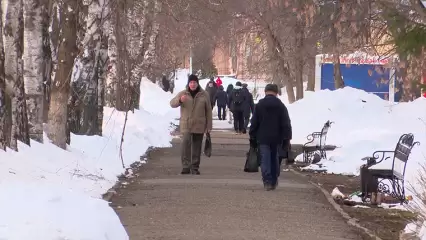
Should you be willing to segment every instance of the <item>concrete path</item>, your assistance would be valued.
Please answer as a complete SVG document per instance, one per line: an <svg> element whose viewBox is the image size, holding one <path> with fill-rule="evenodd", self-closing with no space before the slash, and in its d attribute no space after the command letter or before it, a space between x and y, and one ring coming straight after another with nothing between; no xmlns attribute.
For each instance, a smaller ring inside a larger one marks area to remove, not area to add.
<svg viewBox="0 0 426 240"><path fill-rule="evenodd" d="M211 158L203 157L200 170L202 175L179 175L181 168L179 138L174 141L172 148L156 150L150 154L149 163L143 166L138 175L126 188L121 188L113 198L112 203L127 230L131 240L247 240L314 240L363 239L343 219L328 202L322 193L304 179L290 172L282 172L278 190L267 192L263 190L260 173L244 173L242 169L245 161L245 153L248 149L247 136L237 135L223 131L212 132L213 154Z"/></svg>

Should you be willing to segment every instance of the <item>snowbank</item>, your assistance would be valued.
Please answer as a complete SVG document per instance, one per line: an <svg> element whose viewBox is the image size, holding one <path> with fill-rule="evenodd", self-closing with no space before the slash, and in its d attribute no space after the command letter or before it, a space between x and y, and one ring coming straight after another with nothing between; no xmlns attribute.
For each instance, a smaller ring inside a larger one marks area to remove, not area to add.
<svg viewBox="0 0 426 240"><path fill-rule="evenodd" d="M100 199L91 198L84 195L67 190L61 187L42 185L35 182L34 183L18 184L13 184L9 183L0 185L0 190L4 196L0 200L2 218L0 218L0 238L11 240L36 239L90 239L105 240L109 239L124 240L129 239L125 230L122 226L118 217L112 208L109 207L108 203Z"/></svg>
<svg viewBox="0 0 426 240"><path fill-rule="evenodd" d="M335 150L327 153L327 159L321 161L322 167L329 173L358 175L360 166L364 163L361 158L371 155L375 150L394 150L399 137L405 133L414 133L415 141L419 141L422 145L414 147L407 165L406 178L410 184L406 184L407 194L413 194L411 186L417 191L424 191L418 180L420 165L426 163L426 150L425 146L426 140L426 98L420 98L412 102L392 105L387 101L381 99L376 95L367 93L361 90L346 87L335 91L324 90L317 92L305 92L305 98L288 106L293 128L293 138L292 143L305 143L307 135L315 131L320 131L324 123L329 120L334 122L327 135L327 144L333 144L339 147ZM390 167L393 161L384 161L381 167L386 168ZM418 230L422 235L425 231L425 223ZM317 164L306 167L312 169L319 169ZM407 226L407 231L414 226ZM422 238L426 240L426 233ZM299 155L297 160L303 158Z"/></svg>
<svg viewBox="0 0 426 240"><path fill-rule="evenodd" d="M393 150L400 136L404 133L414 133L416 141L426 144L426 112L422 109L426 109L426 98L420 98L413 102L391 105L377 96L357 89L346 87L346 88L334 91L325 90L317 92L306 92L305 98L288 106L293 125L293 143L305 143L307 135L314 131L320 131L324 123L329 119L334 122L327 136L327 144L333 144L339 147L335 150L327 153L328 159L322 161L323 167L330 173L358 175L360 165L364 164L360 159L366 156L370 156L375 150ZM416 177L419 164L425 162L425 151L423 147L415 146L407 166L407 177L414 181Z"/></svg>
<svg viewBox="0 0 426 240"><path fill-rule="evenodd" d="M6 196L10 204L0 204L0 211L5 222L0 224L0 239L59 239L59 235L67 239L129 239L119 221L115 221L116 229L121 228L123 235L112 235L111 231L120 232L95 219L96 215L103 216L105 211L112 211L104 201L92 198L98 198L115 184L118 175L124 172L119 155L119 149L125 114L110 108L104 108L103 136L80 136L72 135L71 144L66 151L56 147L45 138L44 144L31 141L32 148L20 143L18 152L9 151L0 153L0 184L2 195ZM172 97L171 93L166 93L157 86L149 81L142 81L141 90L140 110L129 113L123 145L123 159L126 167L139 160L150 146L165 147L170 145L170 123L177 115L176 111L170 111L169 102ZM41 229L48 229L57 235L47 235L40 238L24 238L28 235L4 235L14 233L16 229L20 229L16 234L31 232L34 227L30 224L19 224L33 221L34 216L31 211L22 211L20 217L21 221L8 221L11 213L10 209L22 207L13 203L24 205L27 204L26 208L39 209L33 211L46 211L45 215L39 215L40 224L47 223L45 227L37 226ZM74 227L74 235L63 235L62 225L50 224L58 221L57 216L63 217L64 225L69 224ZM68 218L64 211L73 208L83 213L85 217L73 218ZM13 199L26 192L29 199ZM92 204L93 211L85 211L86 204ZM85 234L91 229L101 235ZM90 219L94 220L89 225L82 222ZM68 199L77 199L73 206ZM77 219L81 222L78 226L73 222ZM8 188L12 183L14 188ZM42 195L34 199L36 195ZM78 236L79 231L82 235Z"/></svg>

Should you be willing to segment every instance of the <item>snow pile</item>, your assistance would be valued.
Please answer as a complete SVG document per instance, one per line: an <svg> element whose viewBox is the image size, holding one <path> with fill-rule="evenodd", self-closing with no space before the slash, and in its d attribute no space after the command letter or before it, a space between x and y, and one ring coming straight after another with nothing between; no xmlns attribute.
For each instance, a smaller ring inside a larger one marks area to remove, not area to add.
<svg viewBox="0 0 426 240"><path fill-rule="evenodd" d="M14 152L10 149L6 152L0 151L0 185L3 195L7 197L7 203L0 205L0 211L5 222L0 224L0 239L129 239L119 221L112 221L112 211L104 201L92 198L98 198L115 184L118 175L124 172L120 158L120 145L125 113L109 108L104 108L103 131L104 136L80 136L72 135L71 144L66 151L58 148L49 142L46 137L44 145L33 141L29 147L19 142L19 152ZM156 85L148 81L142 81L140 109L128 114L128 118L122 152L125 166L129 167L132 163L137 162L150 146L161 147L169 146L172 138L170 134L171 128L170 123L177 115L176 111L171 110L169 102L172 95L163 91ZM48 235L38 238L25 238L25 232L29 233L34 229L44 229L54 235ZM69 218L66 209L75 209L74 212L80 211L85 216L76 214ZM35 228L30 224L36 214L40 224ZM117 232L122 231L123 235L113 235L112 231ZM21 221L8 221L14 216ZM105 221L110 221L115 227L106 225ZM105 216L103 222L94 218ZM67 224L71 226L67 230L62 228ZM67 235L72 229L75 235ZM91 203L92 211L86 210ZM74 205L67 199L74 199ZM41 216L38 211L46 213ZM9 189L10 184L15 187ZM26 193L27 198L21 196ZM81 221L78 225L74 221ZM61 222L56 217L61 217Z"/></svg>
<svg viewBox="0 0 426 240"><path fill-rule="evenodd" d="M0 191L5 195L0 200L2 218L0 218L0 238L11 240L34 239L88 239L105 240L109 239L124 240L129 239L116 214L113 209L109 207L108 203L100 199L91 198L81 194L53 186L41 185L35 182L24 184L4 184L0 185Z"/></svg>
<svg viewBox="0 0 426 240"><path fill-rule="evenodd" d="M177 93L185 89L187 84L189 72L189 69L177 69L176 76L176 78L174 82L175 88L174 87L174 92Z"/></svg>
<svg viewBox="0 0 426 240"><path fill-rule="evenodd" d="M352 88L347 87L334 91L324 90L317 92L305 92L305 98L288 106L293 128L293 138L292 143L306 143L306 136L315 131L320 131L327 119L333 122L327 136L327 144L336 145L337 149L327 152L327 159L322 160L319 165L311 165L306 168L315 169L326 169L328 173L359 175L359 167L365 163L361 158L372 155L375 150L394 150L399 137L405 133L414 133L415 141L419 141L422 145L414 147L408 162L406 172L406 180L410 183L406 185L407 195L413 194L410 187L411 184L417 191L423 191L422 187L418 181L418 173L421 164L426 164L426 122L426 98L420 98L412 102L392 105L387 101L381 99L376 95ZM375 167L383 169L390 169L392 162L392 158ZM425 232L424 223L420 232ZM298 161L304 156L298 156ZM426 240L426 233L422 238Z"/></svg>
<svg viewBox="0 0 426 240"><path fill-rule="evenodd" d="M164 116L166 115L172 117L176 117L180 114L178 109L172 109L170 106L170 101L175 95L169 92L166 92L146 78L143 78L141 84L140 108L141 108L150 113L150 114Z"/></svg>
<svg viewBox="0 0 426 240"><path fill-rule="evenodd" d="M346 87L346 88L334 91L325 90L314 93L306 91L305 98L288 106L293 125L293 143L305 143L307 135L315 131L320 131L327 119L333 122L327 136L327 144L332 144L338 146L336 150L327 153L328 159L321 162L323 169L327 169L329 173L358 175L360 165L364 163L361 158L371 155L375 150L393 150L400 136L405 133L414 133L416 141L426 143L426 126L424 122L426 118L426 112L422 111L426 106L426 99L422 98L410 103L401 103L397 105L391 105L377 96L357 89ZM413 150L407 168L407 175L414 176L418 168L418 163L425 161L423 148L416 146ZM313 169L317 165L312 165Z"/></svg>

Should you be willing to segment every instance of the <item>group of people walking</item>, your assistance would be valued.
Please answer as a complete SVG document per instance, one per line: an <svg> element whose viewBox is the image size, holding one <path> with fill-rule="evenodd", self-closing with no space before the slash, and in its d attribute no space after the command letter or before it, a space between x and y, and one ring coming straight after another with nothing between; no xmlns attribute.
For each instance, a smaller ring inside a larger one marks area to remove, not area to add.
<svg viewBox="0 0 426 240"><path fill-rule="evenodd" d="M250 117L254 110L254 103L253 96L248 89L248 85L240 82L236 82L235 87L231 84L228 85L225 92L222 82L219 77L215 82L213 77L207 84L205 89L209 95L212 109L217 105L218 117L219 120L226 120L226 111L228 108L228 114L229 122L234 124L234 129L237 134L246 134L248 125L249 125Z"/></svg>
<svg viewBox="0 0 426 240"><path fill-rule="evenodd" d="M181 174L194 174L199 175L200 160L201 156L203 135L212 131L212 110L217 102L218 110L218 116L221 121L226 119L225 109L229 108L234 118L234 128L237 134L243 134L247 132L247 128L250 119L250 115L252 115L249 133L250 137L250 146L259 152L261 169L264 186L266 191L273 190L277 187L280 170L281 159L288 153L292 136L292 130L290 118L286 107L277 96L279 90L277 85L273 84L268 84L265 88L265 98L261 99L255 107L253 98L246 85L238 81L234 86L230 85L225 93L221 81L219 85L211 78L204 91L199 85L199 78L195 75L188 76L188 84L186 89L178 93L170 102L171 107L175 108L180 107L180 131L182 135L182 150L181 154L182 168ZM217 89L213 89L216 85Z"/></svg>

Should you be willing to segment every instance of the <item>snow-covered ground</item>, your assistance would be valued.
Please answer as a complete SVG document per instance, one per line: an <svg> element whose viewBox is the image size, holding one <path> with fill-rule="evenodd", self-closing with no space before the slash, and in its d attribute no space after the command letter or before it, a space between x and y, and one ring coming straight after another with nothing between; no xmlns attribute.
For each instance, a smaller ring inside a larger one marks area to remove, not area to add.
<svg viewBox="0 0 426 240"><path fill-rule="evenodd" d="M3 196L0 201L0 239L16 240L35 239L85 239L96 240L109 239L120 240L129 239L115 212L109 207L107 202L100 199L101 195L114 185L118 176L124 172L119 155L119 149L124 121L124 113L116 111L110 108L104 108L103 136L80 136L72 135L71 144L66 150L60 149L49 143L47 137L44 144L31 141L31 147L19 143L19 152L14 152L10 149L6 152L0 151L0 190ZM123 157L126 168L138 161L150 146L165 147L170 145L170 123L178 114L178 109L170 109L169 102L172 97L171 93L166 93L156 85L144 79L141 86L140 110L129 114L123 146Z"/></svg>

